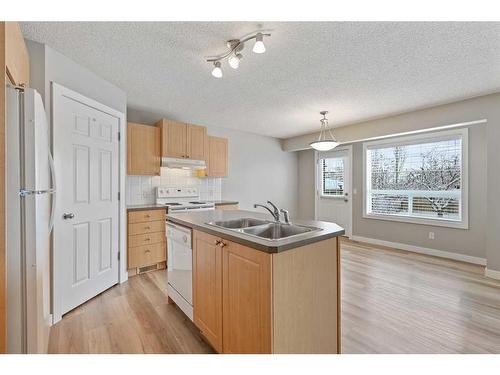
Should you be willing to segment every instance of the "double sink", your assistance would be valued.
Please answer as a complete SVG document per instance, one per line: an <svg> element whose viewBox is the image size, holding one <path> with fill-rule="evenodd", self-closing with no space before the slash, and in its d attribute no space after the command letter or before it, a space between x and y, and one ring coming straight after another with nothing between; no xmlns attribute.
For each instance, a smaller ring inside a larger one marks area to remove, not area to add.
<svg viewBox="0 0 500 375"><path fill-rule="evenodd" d="M242 218L233 220L208 222L207 224L226 229L233 230L237 232L242 233L259 238L271 241L275 241L303 234L323 230L319 228L300 225L277 222L273 222L265 220L252 218Z"/></svg>

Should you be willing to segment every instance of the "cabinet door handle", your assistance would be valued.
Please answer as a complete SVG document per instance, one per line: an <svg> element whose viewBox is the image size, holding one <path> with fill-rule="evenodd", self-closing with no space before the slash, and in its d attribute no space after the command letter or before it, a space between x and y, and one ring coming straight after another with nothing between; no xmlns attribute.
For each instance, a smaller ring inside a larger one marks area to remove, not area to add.
<svg viewBox="0 0 500 375"><path fill-rule="evenodd" d="M216 246L219 246L220 245L222 241L220 240L216 240L215 243Z"/></svg>
<svg viewBox="0 0 500 375"><path fill-rule="evenodd" d="M150 228L152 227L148 226L143 229L147 230L152 229Z"/></svg>
<svg viewBox="0 0 500 375"><path fill-rule="evenodd" d="M150 250L146 250L145 252L146 254L152 252Z"/></svg>
<svg viewBox="0 0 500 375"><path fill-rule="evenodd" d="M224 247L228 245L222 241L221 241L219 245L222 249Z"/></svg>
<svg viewBox="0 0 500 375"><path fill-rule="evenodd" d="M144 216L147 218L150 218L151 216L152 215L148 214Z"/></svg>
<svg viewBox="0 0 500 375"><path fill-rule="evenodd" d="M151 238L145 238L145 241L151 241Z"/></svg>

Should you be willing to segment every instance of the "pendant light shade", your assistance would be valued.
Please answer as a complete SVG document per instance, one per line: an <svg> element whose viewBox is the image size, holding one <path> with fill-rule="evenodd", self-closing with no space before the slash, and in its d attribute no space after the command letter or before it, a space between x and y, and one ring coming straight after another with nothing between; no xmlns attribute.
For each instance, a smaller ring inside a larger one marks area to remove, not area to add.
<svg viewBox="0 0 500 375"><path fill-rule="evenodd" d="M340 144L334 137L330 128L329 129L328 120L326 117L327 111L323 111L319 113L324 116L321 120L321 125L320 134L318 140L310 143L310 146L314 149L320 151L328 151L333 149Z"/></svg>
<svg viewBox="0 0 500 375"><path fill-rule="evenodd" d="M259 54L264 53L266 50L265 46L263 42L263 35L262 33L258 33L256 36L256 41L253 48L253 52Z"/></svg>

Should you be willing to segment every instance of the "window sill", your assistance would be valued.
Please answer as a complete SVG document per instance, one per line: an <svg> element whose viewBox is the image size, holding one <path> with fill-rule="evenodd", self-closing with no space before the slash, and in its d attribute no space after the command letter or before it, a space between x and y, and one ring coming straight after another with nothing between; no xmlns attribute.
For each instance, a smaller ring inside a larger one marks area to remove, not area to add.
<svg viewBox="0 0 500 375"><path fill-rule="evenodd" d="M406 223L423 225L445 227L457 229L469 229L468 220L458 221L451 221L436 219L425 218L409 217L402 216L382 215L377 215L364 213L362 218L371 219L381 220L388 221L392 221Z"/></svg>

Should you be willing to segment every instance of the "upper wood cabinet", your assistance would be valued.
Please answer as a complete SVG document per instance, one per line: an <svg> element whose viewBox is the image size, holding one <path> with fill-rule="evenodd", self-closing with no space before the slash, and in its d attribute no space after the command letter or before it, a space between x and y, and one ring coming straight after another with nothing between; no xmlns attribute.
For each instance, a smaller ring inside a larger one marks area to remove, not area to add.
<svg viewBox="0 0 500 375"><path fill-rule="evenodd" d="M271 319L272 315L271 302L271 255L224 239L222 243L223 250L223 353L272 353L272 324Z"/></svg>
<svg viewBox="0 0 500 375"><path fill-rule="evenodd" d="M222 352L222 249L219 245L220 239L212 235L203 232L193 231L193 307L194 323L198 326L206 338L218 352Z"/></svg>
<svg viewBox="0 0 500 375"><path fill-rule="evenodd" d="M208 161L207 176L216 177L226 177L228 174L228 139L218 137L208 136Z"/></svg>
<svg viewBox="0 0 500 375"><path fill-rule="evenodd" d="M17 22L4 22L3 24L5 32L5 63L6 73L12 83L16 85L24 85L29 87L30 74L29 57L28 53L20 27Z"/></svg>
<svg viewBox="0 0 500 375"><path fill-rule="evenodd" d="M151 126L128 122L127 141L128 152L127 165L127 175L160 175L160 131L158 128Z"/></svg>
<svg viewBox="0 0 500 375"><path fill-rule="evenodd" d="M195 125L187 124L166 119L162 119L155 124L161 129L161 157L186 158L200 160L205 160L207 152L207 143L206 139L207 135L206 127Z"/></svg>
<svg viewBox="0 0 500 375"><path fill-rule="evenodd" d="M208 146L207 137L207 131L206 127L195 125L190 124L186 124L187 130L187 154L188 158L198 160L207 160L207 151Z"/></svg>

